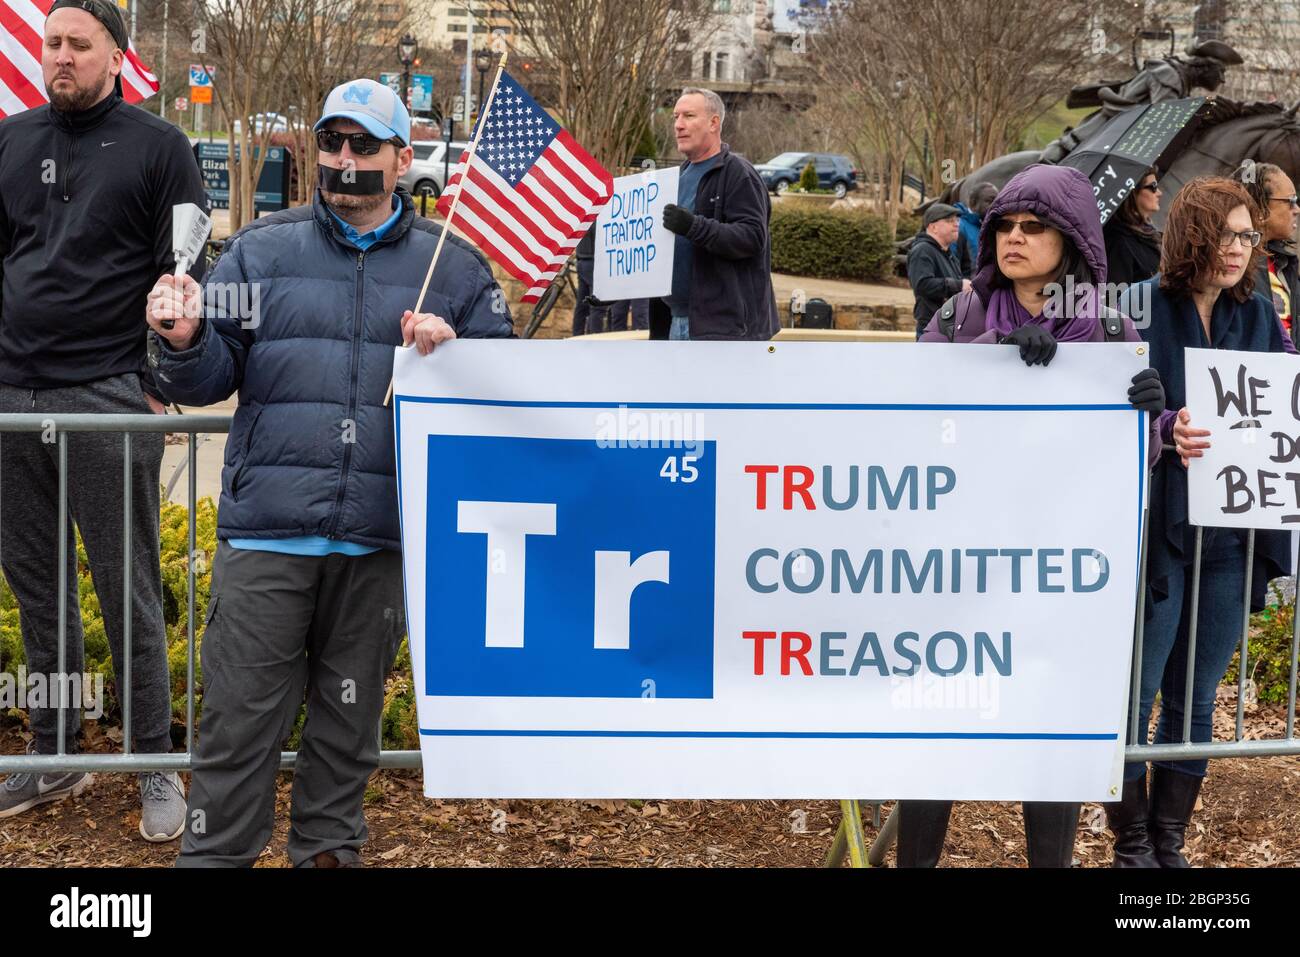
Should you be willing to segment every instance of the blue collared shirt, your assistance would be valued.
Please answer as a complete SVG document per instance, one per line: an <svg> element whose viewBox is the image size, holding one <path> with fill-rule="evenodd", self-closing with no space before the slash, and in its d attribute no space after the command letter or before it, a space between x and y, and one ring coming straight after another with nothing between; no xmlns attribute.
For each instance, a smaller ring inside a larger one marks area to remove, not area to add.
<svg viewBox="0 0 1300 957"><path fill-rule="evenodd" d="M402 211L402 206L398 197L394 194L392 198L394 209L392 214L383 224L364 234L358 233L355 227L341 219L332 209L328 211L339 226L346 237L363 252L385 235L396 223L400 218Z"/></svg>

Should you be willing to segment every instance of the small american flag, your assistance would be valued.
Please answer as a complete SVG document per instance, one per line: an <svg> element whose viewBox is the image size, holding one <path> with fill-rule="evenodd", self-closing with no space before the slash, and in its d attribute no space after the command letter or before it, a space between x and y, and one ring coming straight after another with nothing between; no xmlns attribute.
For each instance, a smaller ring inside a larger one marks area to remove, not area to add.
<svg viewBox="0 0 1300 957"><path fill-rule="evenodd" d="M454 224L510 275L525 284L524 303L538 301L613 193L613 178L518 85L504 70L488 112L479 118L484 130L467 177L464 160L456 167L435 208L446 218L457 193L461 193Z"/></svg>
<svg viewBox="0 0 1300 957"><path fill-rule="evenodd" d="M0 118L40 106L48 102L41 66L41 55L44 33L44 23L53 0L0 0ZM130 43L122 64L122 83L124 98L131 103L139 103L159 90L159 81L145 66Z"/></svg>

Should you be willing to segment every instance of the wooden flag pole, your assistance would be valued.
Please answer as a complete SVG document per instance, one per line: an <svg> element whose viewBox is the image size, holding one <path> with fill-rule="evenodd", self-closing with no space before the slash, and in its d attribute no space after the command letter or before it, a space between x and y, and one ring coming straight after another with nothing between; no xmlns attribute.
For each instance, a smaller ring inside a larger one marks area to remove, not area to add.
<svg viewBox="0 0 1300 957"><path fill-rule="evenodd" d="M508 50L503 49L491 89L479 117L478 126L465 157L461 183L456 191L423 283L414 311L419 314L433 275L452 221L456 213L468 174L489 115L508 56ZM383 406L388 406L391 402L394 390L394 380L390 379Z"/></svg>

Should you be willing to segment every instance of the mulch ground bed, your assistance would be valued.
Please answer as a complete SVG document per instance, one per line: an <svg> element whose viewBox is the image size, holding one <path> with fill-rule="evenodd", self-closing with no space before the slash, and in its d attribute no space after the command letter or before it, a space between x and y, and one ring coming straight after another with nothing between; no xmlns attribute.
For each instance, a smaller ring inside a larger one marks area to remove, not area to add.
<svg viewBox="0 0 1300 957"><path fill-rule="evenodd" d="M423 797L418 772L382 771L374 775L365 801L371 839L364 852L366 866L555 867L618 866L658 867L821 866L839 820L839 804L828 801L661 801L657 800L545 801L430 800ZM1214 760L1188 838L1188 856L1195 867L1300 866L1300 757ZM140 808L134 775L100 774L78 798L43 806L0 823L0 866L60 866L166 867L173 863L180 841L159 845L144 842L138 831ZM942 866L961 867L1024 867L1023 821L1016 803L965 803L955 807ZM1075 848L1078 866L1108 866L1111 842L1100 805L1085 805ZM257 866L285 867L290 775L281 774L277 794L277 827ZM1247 714L1247 738L1275 738L1284 735L1284 708L1258 706ZM1221 688L1216 737L1232 738L1236 689ZM22 753L22 730L11 726L0 731L0 752ZM90 726L86 750L111 751L115 747L107 735ZM883 822L892 805L884 804L879 818ZM868 815L868 839L877 832Z"/></svg>

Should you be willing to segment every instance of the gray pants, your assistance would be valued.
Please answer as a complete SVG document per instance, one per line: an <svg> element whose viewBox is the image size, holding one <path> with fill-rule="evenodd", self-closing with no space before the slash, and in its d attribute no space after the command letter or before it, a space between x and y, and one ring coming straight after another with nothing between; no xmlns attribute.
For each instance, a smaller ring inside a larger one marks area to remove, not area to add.
<svg viewBox="0 0 1300 957"><path fill-rule="evenodd" d="M18 602L28 673L52 676L58 673L58 445L52 432L0 432L0 564ZM83 673L83 636L78 593L74 525L81 533L112 656L120 697L124 694L126 669L123 654L124 614L123 436L118 432L67 432L67 590L66 674ZM163 433L132 434L131 521L132 634L131 703L133 742L138 752L156 753L170 751L170 697L159 561L159 482L164 443ZM0 413L151 413L137 374L131 373L77 386L31 390L0 384ZM59 714L56 707L31 707L28 718L40 753L55 753ZM80 721L79 700L64 711L68 750L73 752Z"/></svg>
<svg viewBox="0 0 1300 957"><path fill-rule="evenodd" d="M367 835L362 805L366 784L380 757L379 727L386 678L405 630L400 552L385 550L362 556L299 556L234 548L222 542L215 560L207 625L202 639L203 697L180 866L250 866L270 839L274 822L276 777L282 745L292 728L306 691L307 708L292 786L288 853L295 867L322 851L335 851L341 862L354 860Z"/></svg>

